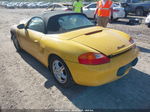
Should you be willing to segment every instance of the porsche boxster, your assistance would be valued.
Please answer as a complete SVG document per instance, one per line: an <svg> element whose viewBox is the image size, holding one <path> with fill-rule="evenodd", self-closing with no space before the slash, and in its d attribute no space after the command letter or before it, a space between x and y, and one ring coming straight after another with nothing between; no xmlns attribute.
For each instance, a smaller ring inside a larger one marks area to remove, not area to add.
<svg viewBox="0 0 150 112"><path fill-rule="evenodd" d="M69 87L75 84L90 86L96 86L104 84L118 79L122 77L127 74L132 67L135 66L138 60L138 53L139 51L134 42L132 38L127 34L123 32L109 28L105 28L97 26L88 19L84 14L71 12L60 12L62 11L57 12L53 11L54 12L47 12L38 16L34 16L28 20L21 21L19 25L15 25L11 27L11 38L14 44L14 45L18 52L24 50L30 54L38 60L47 67L49 68L51 73L59 84L60 84L64 87Z"/></svg>

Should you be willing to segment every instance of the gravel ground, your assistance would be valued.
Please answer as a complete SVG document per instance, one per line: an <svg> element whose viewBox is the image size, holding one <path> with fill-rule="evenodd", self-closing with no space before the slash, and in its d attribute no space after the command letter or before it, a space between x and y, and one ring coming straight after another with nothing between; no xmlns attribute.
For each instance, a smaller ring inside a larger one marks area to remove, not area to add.
<svg viewBox="0 0 150 112"><path fill-rule="evenodd" d="M16 24L22 19L30 17L44 11L41 9L2 9L1 7L0 12L0 107L3 109L72 109L76 110L85 109L143 109L150 109L150 29L145 26L144 24L131 26L126 24L127 19L123 19L116 23L109 24L108 27L124 31L132 36L141 50L137 66L132 69L130 73L123 78L114 82L102 86L96 87L90 87L76 86L72 88L68 89L64 89L59 86L53 79L47 68L46 68L30 55L24 52L19 54L16 51L10 39L10 35L9 31L11 25Z"/></svg>

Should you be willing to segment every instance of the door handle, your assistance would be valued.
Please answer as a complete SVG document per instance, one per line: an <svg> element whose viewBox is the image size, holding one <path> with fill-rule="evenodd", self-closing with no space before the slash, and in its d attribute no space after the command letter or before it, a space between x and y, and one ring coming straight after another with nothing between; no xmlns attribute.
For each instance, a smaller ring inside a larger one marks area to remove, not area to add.
<svg viewBox="0 0 150 112"><path fill-rule="evenodd" d="M35 44L36 43L40 42L38 40L34 40Z"/></svg>

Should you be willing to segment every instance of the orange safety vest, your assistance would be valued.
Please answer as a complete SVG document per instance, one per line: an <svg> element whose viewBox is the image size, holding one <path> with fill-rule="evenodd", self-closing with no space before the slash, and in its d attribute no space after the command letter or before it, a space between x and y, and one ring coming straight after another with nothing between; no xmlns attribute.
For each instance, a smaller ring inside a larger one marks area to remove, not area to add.
<svg viewBox="0 0 150 112"><path fill-rule="evenodd" d="M98 16L109 17L111 13L111 9L112 1L111 0L107 0L104 6L102 3L102 1L98 1L97 6L98 8L96 12Z"/></svg>

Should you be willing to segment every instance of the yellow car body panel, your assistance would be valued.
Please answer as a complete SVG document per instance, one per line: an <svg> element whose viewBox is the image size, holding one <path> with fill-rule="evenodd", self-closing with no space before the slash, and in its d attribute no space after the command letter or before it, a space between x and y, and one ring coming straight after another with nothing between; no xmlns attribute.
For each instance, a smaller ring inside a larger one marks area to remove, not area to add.
<svg viewBox="0 0 150 112"><path fill-rule="evenodd" d="M90 47L99 51L103 53L108 56L109 55L113 54L117 52L119 52L120 49L117 48L123 46L126 50L126 47L130 47L132 46L130 42L129 43L129 39L125 38L122 38L122 35L119 35L119 33L116 33L115 30L109 29L106 30L102 30L101 32L92 34L84 35L79 36L73 39L72 40L76 42L78 42L86 46ZM108 35L109 33L109 37Z"/></svg>
<svg viewBox="0 0 150 112"><path fill-rule="evenodd" d="M99 65L83 65L78 63L74 63L67 61L66 62L70 70L74 80L75 80L77 84L85 85L90 86L96 86L105 84L109 82L111 82L118 79L122 77L129 72L130 68L127 69L124 75L120 76L117 76L117 72L119 68L128 64L135 59L138 55L139 49L137 48L132 48L132 49L125 53L121 55L117 56L116 56L112 58L111 59L110 63Z"/></svg>
<svg viewBox="0 0 150 112"><path fill-rule="evenodd" d="M68 40L82 35L86 34L90 32L100 31L105 29L105 30L108 28L105 28L97 26L92 26L94 27L90 27L82 29L75 30L70 32L65 32L67 33L60 34L61 39L68 39Z"/></svg>
<svg viewBox="0 0 150 112"><path fill-rule="evenodd" d="M38 32L32 30L28 30L22 29L23 30L19 30L18 33L17 32L19 38L18 38L21 48L28 52L46 66L48 67L48 58L50 54L54 54L59 56L60 57L64 60L67 60L73 62L77 62L78 64L78 56L83 53L88 52L98 52L94 50L83 45L82 45L70 40L64 40L60 39L60 38L59 35L45 35ZM39 42L34 42L37 41ZM26 38L25 36L26 34ZM58 36L59 38L57 38Z"/></svg>
<svg viewBox="0 0 150 112"><path fill-rule="evenodd" d="M126 34L119 31L101 27L95 26L96 27L85 28L60 34L47 34L39 33L39 32L27 29L17 29L16 27L16 32L17 38L22 49L23 49L28 52L42 63L47 67L48 67L48 60L49 56L54 54L62 58L68 67L72 75L73 79L77 84L91 86L96 86L110 82L119 78L120 78L117 74L118 69L134 60L138 55L138 49L133 46L135 46L134 42L132 45L129 41L130 37ZM112 57L110 63L98 65L89 65L79 64L78 58L81 54L88 53L86 52L91 52L100 53L100 52L108 56L112 55L112 56L117 54L119 53L123 53L116 56ZM117 47L121 46L124 45L123 48L117 49ZM92 34L93 31L94 34ZM116 39L116 41L113 40ZM128 72L127 70L126 73Z"/></svg>

